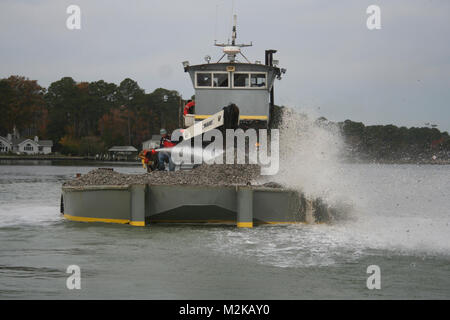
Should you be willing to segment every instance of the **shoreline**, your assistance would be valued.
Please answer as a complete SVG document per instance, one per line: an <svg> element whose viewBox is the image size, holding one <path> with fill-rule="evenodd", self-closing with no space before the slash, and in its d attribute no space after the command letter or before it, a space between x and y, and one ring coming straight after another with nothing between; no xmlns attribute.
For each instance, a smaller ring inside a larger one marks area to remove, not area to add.
<svg viewBox="0 0 450 320"><path fill-rule="evenodd" d="M46 155L44 156L36 155L24 156L20 156L14 155L10 156L0 155L0 160L94 160L95 162L95 159L87 157L79 156L59 156L61 155L55 156L50 156Z"/></svg>
<svg viewBox="0 0 450 320"><path fill-rule="evenodd" d="M76 156L0 156L0 165L8 163L4 162L18 162L27 161L31 162L42 161L47 161L64 162L71 163L69 162L84 164L102 164L110 166L115 165L123 165L138 166L142 166L140 160L130 160L126 161L122 160L98 160L94 158L90 157Z"/></svg>

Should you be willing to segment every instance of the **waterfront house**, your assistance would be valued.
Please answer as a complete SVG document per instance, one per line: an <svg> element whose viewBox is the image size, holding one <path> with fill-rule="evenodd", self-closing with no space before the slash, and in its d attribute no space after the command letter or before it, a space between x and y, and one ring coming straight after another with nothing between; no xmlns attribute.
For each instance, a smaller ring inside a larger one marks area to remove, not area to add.
<svg viewBox="0 0 450 320"><path fill-rule="evenodd" d="M36 135L33 139L25 138L21 138L16 129L14 129L13 134L8 134L7 137L0 137L0 153L5 153L12 152L18 154L27 154L31 155L38 154L50 154L52 151L53 144L52 140L40 140Z"/></svg>

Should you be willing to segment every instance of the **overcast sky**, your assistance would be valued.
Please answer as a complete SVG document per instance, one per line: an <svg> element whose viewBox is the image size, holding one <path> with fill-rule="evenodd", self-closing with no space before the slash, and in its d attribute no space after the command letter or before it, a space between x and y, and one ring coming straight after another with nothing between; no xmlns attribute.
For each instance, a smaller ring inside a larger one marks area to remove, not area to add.
<svg viewBox="0 0 450 320"><path fill-rule="evenodd" d="M437 124L441 130L450 131L450 0L327 0L234 0L234 10L238 17L238 42L253 42L254 46L243 51L250 60L264 60L264 49L277 49L276 58L287 71L282 80L276 82L275 97L277 104L312 110L328 119L338 121L350 119L368 124L390 124L410 126L424 126L427 122ZM177 90L187 98L194 93L187 73L183 72L181 62L188 59L191 64L204 63L203 57L208 54L216 61L221 55L220 48L212 46L214 40L226 41L230 34L232 0L84 0L0 0L0 78L18 74L36 80L44 87L65 76L73 77L77 81L90 81L101 80L117 83L128 77L134 79L149 93L159 87ZM67 7L72 4L81 6L81 30L66 29ZM381 30L368 30L366 9L371 3L381 7Z"/></svg>

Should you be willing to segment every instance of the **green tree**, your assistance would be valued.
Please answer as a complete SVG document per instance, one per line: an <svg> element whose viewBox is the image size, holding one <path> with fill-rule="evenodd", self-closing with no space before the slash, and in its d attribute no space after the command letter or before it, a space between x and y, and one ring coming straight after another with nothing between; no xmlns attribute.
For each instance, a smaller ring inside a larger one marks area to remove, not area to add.
<svg viewBox="0 0 450 320"><path fill-rule="evenodd" d="M135 144L134 136L137 134L133 128L135 128L135 124L133 120L138 112L138 111L144 100L145 93L143 89L140 88L136 81L129 78L125 78L120 84L118 88L118 92L117 97L122 111L127 111L122 113L122 114L126 116L127 127L127 131L125 134L127 137L128 144L131 145Z"/></svg>
<svg viewBox="0 0 450 320"><path fill-rule="evenodd" d="M1 129L2 133L11 132L15 125L24 136L40 135L45 136L47 116L44 98L45 89L38 84L36 80L31 80L21 76L11 76L7 79L0 80L0 91L1 125Z"/></svg>
<svg viewBox="0 0 450 320"><path fill-rule="evenodd" d="M67 134L74 136L78 126L80 114L79 107L80 101L79 90L74 80L70 77L63 77L61 80L51 83L45 96L47 104L49 117L48 132L49 136L55 141L58 141Z"/></svg>
<svg viewBox="0 0 450 320"><path fill-rule="evenodd" d="M14 93L7 79L0 79L0 115L1 113L0 122L0 135L4 136L12 130L12 123L9 117L10 117L11 109L10 111L12 101L14 96Z"/></svg>

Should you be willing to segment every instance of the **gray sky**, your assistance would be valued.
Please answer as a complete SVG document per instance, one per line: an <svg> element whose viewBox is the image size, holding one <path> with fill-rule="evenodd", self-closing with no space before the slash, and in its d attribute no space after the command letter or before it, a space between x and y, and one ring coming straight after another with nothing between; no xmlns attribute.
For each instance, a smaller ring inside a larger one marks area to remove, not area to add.
<svg viewBox="0 0 450 320"><path fill-rule="evenodd" d="M275 57L288 72L282 80L276 82L275 95L277 104L315 110L317 114L336 121L350 119L368 124L390 124L410 126L424 126L425 122L436 123L441 130L450 131L450 0L327 0L270 0L234 0L234 7L238 17L238 41L243 42L253 41L254 46L243 51L250 60L264 60L264 50L271 48L279 50ZM0 0L0 78L16 74L37 80L44 87L64 76L71 76L77 81L103 80L118 83L126 77L134 78L148 93L159 87L177 90L188 98L194 93L188 75L183 72L181 61L189 60L191 64L204 63L203 57L208 54L216 61L221 55L220 49L212 46L214 40L226 41L230 34L232 0L167 0L163 1L143 0ZM369 31L366 26L366 8L372 4L380 5L382 30ZM66 9L71 3L81 7L81 30L67 30L66 25Z"/></svg>

